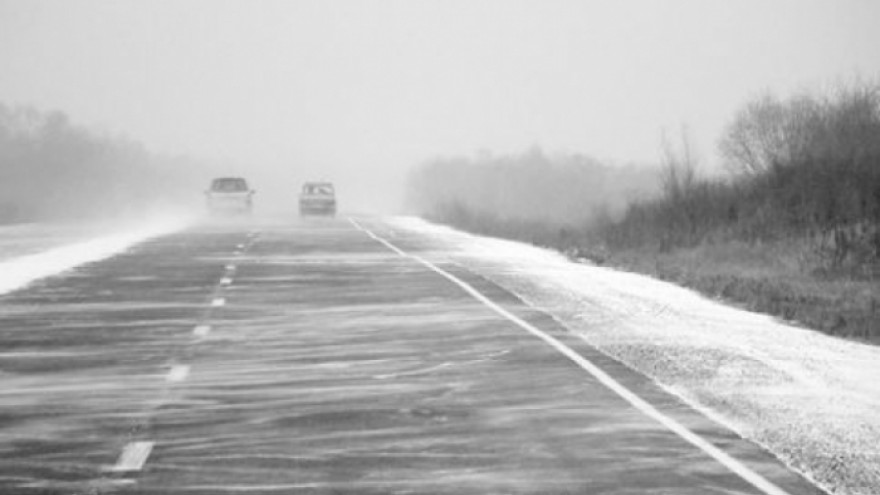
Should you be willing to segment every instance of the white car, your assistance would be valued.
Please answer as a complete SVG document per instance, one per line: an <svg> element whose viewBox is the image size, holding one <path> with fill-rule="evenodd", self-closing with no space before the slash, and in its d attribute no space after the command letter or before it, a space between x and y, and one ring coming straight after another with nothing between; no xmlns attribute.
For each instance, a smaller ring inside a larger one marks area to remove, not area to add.
<svg viewBox="0 0 880 495"><path fill-rule="evenodd" d="M303 185L299 199L299 210L301 216L310 216L314 215L331 216L335 216L337 207L334 187L332 183L326 182L308 182Z"/></svg>
<svg viewBox="0 0 880 495"><path fill-rule="evenodd" d="M250 189L245 179L238 177L224 177L215 179L212 182L209 189L205 192L207 200L208 208L211 214L220 215L250 214L253 206L252 198L255 192Z"/></svg>

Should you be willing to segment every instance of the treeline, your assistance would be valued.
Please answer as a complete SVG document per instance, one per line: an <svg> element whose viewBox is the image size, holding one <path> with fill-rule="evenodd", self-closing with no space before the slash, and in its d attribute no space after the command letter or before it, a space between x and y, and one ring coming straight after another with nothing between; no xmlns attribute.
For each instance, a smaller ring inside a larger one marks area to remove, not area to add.
<svg viewBox="0 0 880 495"><path fill-rule="evenodd" d="M803 94L783 99L766 94L745 104L733 118L719 141L719 153L731 174L720 178L702 178L685 131L674 141L663 139L661 167L611 167L581 155L547 155L536 149L519 155L437 158L418 167L410 179L410 206L417 213L473 231L514 238L565 249L576 246L593 253L626 249L645 249L663 252L705 244L741 241L750 244L794 239L811 249L810 270L832 271L874 276L880 253L880 85L858 84L844 87L831 94Z"/></svg>
<svg viewBox="0 0 880 495"><path fill-rule="evenodd" d="M655 199L633 203L620 221L598 224L593 237L604 241L611 249L648 247L666 251L676 248L736 240L750 243L797 239L810 246L815 256L815 269L872 273L880 255L880 90L877 85L858 85L844 88L831 95L804 94L786 99L764 96L746 104L732 120L719 142L719 151L733 174L728 179L700 180L685 138L680 146L664 146L663 195Z"/></svg>
<svg viewBox="0 0 880 495"><path fill-rule="evenodd" d="M581 234L588 225L620 217L630 201L656 189L656 182L638 166L609 166L587 156L572 154L547 155L537 147L518 155L493 155L485 152L472 157L461 156L436 158L415 169L409 177L407 202L410 210L430 218L452 223L463 228L535 242L550 237L569 243Z"/></svg>
<svg viewBox="0 0 880 495"><path fill-rule="evenodd" d="M27 107L11 107L0 103L0 223L28 221L74 219L131 213L163 203L177 203L190 201L204 185L204 176L198 164L185 158L161 156L147 151L141 144L122 138L102 136L75 124L62 112L43 112Z"/></svg>

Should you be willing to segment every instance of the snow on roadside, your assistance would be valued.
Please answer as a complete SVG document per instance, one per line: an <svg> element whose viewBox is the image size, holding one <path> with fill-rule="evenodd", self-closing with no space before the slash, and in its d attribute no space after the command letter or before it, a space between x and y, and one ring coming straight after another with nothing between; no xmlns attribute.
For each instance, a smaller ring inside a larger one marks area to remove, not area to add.
<svg viewBox="0 0 880 495"><path fill-rule="evenodd" d="M439 250L432 255L446 257L508 288L528 303L551 314L591 344L654 379L657 383L744 437L763 445L786 463L832 493L866 495L880 492L880 347L843 340L781 322L777 319L725 305L673 284L640 275L591 265L573 263L557 252L515 242L470 235L413 218L395 218L388 221L399 241L409 233L416 244L427 235Z"/></svg>
<svg viewBox="0 0 880 495"><path fill-rule="evenodd" d="M145 222L136 228L122 229L114 233L102 235L93 239L76 242L72 244L55 247L36 253L4 259L0 262L0 295L23 287L36 280L63 272L83 264L101 260L123 251L138 243L150 238L180 230L188 224L187 220L180 218L163 218ZM16 230L7 228L9 233L15 234ZM32 246L27 247L32 250Z"/></svg>
<svg viewBox="0 0 880 495"><path fill-rule="evenodd" d="M27 223L25 224L14 224L0 225L0 262L49 250L55 248L86 241L113 232L121 230L118 226L114 229L112 225L97 223Z"/></svg>

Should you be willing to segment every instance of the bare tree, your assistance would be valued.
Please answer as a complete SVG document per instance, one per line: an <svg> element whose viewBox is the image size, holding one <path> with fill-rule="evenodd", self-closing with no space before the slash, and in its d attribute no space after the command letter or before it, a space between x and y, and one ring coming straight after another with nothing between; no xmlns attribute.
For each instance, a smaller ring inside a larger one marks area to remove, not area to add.
<svg viewBox="0 0 880 495"><path fill-rule="evenodd" d="M880 149L880 84L856 83L842 88L834 95L828 98L803 93L782 102L768 93L747 103L736 115L719 140L719 149L731 172L757 176L776 166L800 163L810 160L847 159L876 154Z"/></svg>
<svg viewBox="0 0 880 495"><path fill-rule="evenodd" d="M661 183L666 196L674 202L680 201L692 189L697 180L697 161L691 144L687 127L683 125L680 130L679 142L678 146L669 140L668 135L664 132L661 138L661 152L662 158Z"/></svg>
<svg viewBox="0 0 880 495"><path fill-rule="evenodd" d="M728 167L732 172L756 175L769 170L773 164L788 160L791 150L788 142L796 133L791 127L791 122L784 104L771 95L766 94L748 103L738 112L722 136L719 147Z"/></svg>

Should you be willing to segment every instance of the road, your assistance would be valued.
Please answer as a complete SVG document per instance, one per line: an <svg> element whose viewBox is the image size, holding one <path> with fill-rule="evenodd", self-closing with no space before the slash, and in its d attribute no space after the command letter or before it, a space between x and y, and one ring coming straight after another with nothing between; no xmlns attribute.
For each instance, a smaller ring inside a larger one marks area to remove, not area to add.
<svg viewBox="0 0 880 495"><path fill-rule="evenodd" d="M131 493L136 494L343 494L817 494L818 490L759 448L700 415L637 373L586 345L554 320L478 274L443 260L429 243L412 236L399 236L379 218L204 225L149 241L125 253L0 297L0 493L45 494Z"/></svg>

